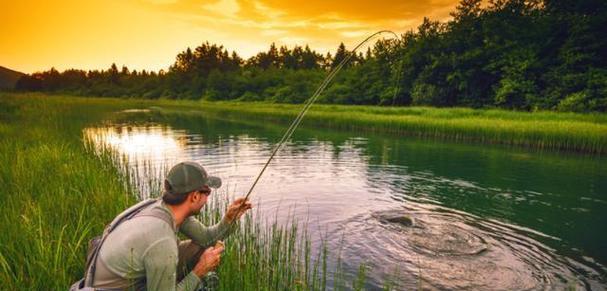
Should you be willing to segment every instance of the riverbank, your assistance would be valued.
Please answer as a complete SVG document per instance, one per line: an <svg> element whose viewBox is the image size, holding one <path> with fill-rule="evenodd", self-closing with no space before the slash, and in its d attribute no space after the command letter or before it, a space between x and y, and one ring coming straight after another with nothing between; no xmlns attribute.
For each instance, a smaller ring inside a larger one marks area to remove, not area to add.
<svg viewBox="0 0 607 291"><path fill-rule="evenodd" d="M0 186L3 234L0 238L0 281L7 290L51 290L64 289L73 281L82 275L85 249L88 239L100 233L104 225L129 204L133 203L137 194L124 173L116 169L111 153L96 155L87 147L81 129L97 124L117 111L136 108L151 108L172 116L172 112L183 114L187 113L196 118L208 113L227 118L262 121L277 121L276 128L283 129L282 122L288 122L300 107L292 105L241 103L237 110L232 103L208 103L162 100L158 101L56 96L51 97L37 94L0 94L0 162L7 166L0 168ZM219 271L222 275L222 290L240 290L242 285L253 291L269 286L294 290L323 289L331 286L335 289L362 288L366 269L362 267L357 279L326 269L326 260L336 257L333 249L310 249L305 228L295 225L285 228L250 218L244 222L239 230L227 243L228 250ZM529 118L604 124L603 116L581 115L534 116L523 115ZM375 110L384 115L389 115L390 111L414 110L407 108L351 107L341 108L349 114L376 114L365 112ZM216 221L225 202L224 196L213 195L219 197L201 219L209 222ZM319 106L312 114L329 114L333 111L339 112L340 107ZM457 111L430 110L425 115L442 113L455 115ZM324 119L306 119L307 126L314 127ZM468 111L464 110L459 114L466 115ZM393 276L398 283L398 274ZM263 115L264 110L271 112Z"/></svg>
<svg viewBox="0 0 607 291"><path fill-rule="evenodd" d="M116 168L115 157L110 151L96 155L83 138L82 129L100 122L112 112L133 108L144 108L154 105L172 104L167 101L157 102L100 98L49 97L36 94L0 94L0 164L0 179L1 215L0 226L3 231L0 237L0 274L1 290L65 290L71 283L82 276L88 240L102 232L103 228L115 215L136 201L137 190L125 174ZM218 271L221 277L220 288L226 290L258 290L267 288L292 290L363 289L366 269L362 265L357 277L346 276L339 270L327 270L327 259L336 255L325 247L313 251L305 227L295 221L286 226L258 220L253 216L248 216L227 242L225 255ZM209 207L200 218L207 223L216 222L221 216L230 193L215 193ZM385 290L396 288L386 279Z"/></svg>
<svg viewBox="0 0 607 291"><path fill-rule="evenodd" d="M607 153L607 115L593 114L586 115L582 114L547 112L538 112L534 113L499 110L478 110L466 108L437 108L421 107L399 108L371 106L354 106L314 105L302 123L305 126L311 126L353 130L361 132L382 132L391 134L470 143L499 144L551 150L560 150L599 154ZM250 116L258 120L264 120L290 123L303 106L297 105L223 102L224 103L201 103L201 107L226 117L242 118L242 116Z"/></svg>
<svg viewBox="0 0 607 291"><path fill-rule="evenodd" d="M548 150L567 151L594 154L607 154L607 114L586 114L550 112L522 112L491 109L363 106L314 104L303 120L302 126L331 128L373 133L378 132L402 136L407 136L477 144L498 144ZM112 99L118 102L135 102L144 108L151 108L162 111L190 112L194 114L211 114L225 118L241 119L245 117L259 121L269 121L289 125L304 105L240 102L207 102L176 100L162 100ZM81 99L81 97L50 96ZM34 94L34 96L47 96Z"/></svg>
<svg viewBox="0 0 607 291"><path fill-rule="evenodd" d="M351 106L315 104L303 120L302 126L331 128L373 133L378 132L402 136L407 136L477 144L498 144L548 150L567 151L594 154L607 154L607 115L548 112L521 112L492 109L410 107ZM197 115L196 110L200 110L200 114L212 114L225 118L242 120L243 116L258 121L266 121L290 124L304 105L262 103L171 101L157 101L155 108L162 111L189 111Z"/></svg>

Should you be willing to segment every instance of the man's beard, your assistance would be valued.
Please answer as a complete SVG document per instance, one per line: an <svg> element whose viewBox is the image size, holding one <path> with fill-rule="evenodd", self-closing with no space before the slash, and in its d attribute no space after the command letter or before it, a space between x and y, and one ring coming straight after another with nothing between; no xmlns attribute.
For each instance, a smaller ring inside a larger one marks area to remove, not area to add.
<svg viewBox="0 0 607 291"><path fill-rule="evenodd" d="M200 214L202 209L204 206L196 210L194 210L190 212L190 216L197 215L199 215Z"/></svg>

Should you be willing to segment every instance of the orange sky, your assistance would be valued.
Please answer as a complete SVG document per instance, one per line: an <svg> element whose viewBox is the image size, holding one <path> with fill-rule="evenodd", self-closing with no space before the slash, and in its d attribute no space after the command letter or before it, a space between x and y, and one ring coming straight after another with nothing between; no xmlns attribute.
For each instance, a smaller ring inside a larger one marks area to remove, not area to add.
<svg viewBox="0 0 607 291"><path fill-rule="evenodd" d="M308 44L319 52L333 51L341 41L349 48L377 30L390 29L400 34L419 25L425 15L434 20L446 20L455 7L458 0L401 1L397 0L381 1L346 0L332 1L318 0L296 1L266 0L221 0L217 1L175 0L56 0L26 0L14 1L0 0L0 66L28 73L48 69L53 66L60 70L71 68L90 69L107 69L113 61L119 66L125 65L132 69L165 70L174 60L177 53L188 47L194 47L206 41L223 45L230 50L235 50L245 58L268 48L271 42L291 46Z"/></svg>

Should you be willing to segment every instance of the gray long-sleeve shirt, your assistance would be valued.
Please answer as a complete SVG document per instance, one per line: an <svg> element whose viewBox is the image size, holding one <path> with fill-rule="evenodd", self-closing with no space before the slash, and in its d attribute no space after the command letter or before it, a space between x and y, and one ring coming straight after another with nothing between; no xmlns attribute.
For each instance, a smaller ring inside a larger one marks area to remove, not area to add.
<svg viewBox="0 0 607 291"><path fill-rule="evenodd" d="M162 201L158 200L150 207L156 207L163 210L161 213L168 215L166 220L151 216L135 217L122 223L108 235L100 250L96 268L93 286L104 288L139 289L145 285L147 291L160 290L195 290L200 282L200 277L191 272L176 285L176 272L178 260L178 241L177 232L179 231L201 246L206 247L223 238L228 234L230 227L229 223L224 219L219 223L211 227L207 227L193 217L189 217L184 221L179 229L176 228L175 220L171 211Z"/></svg>

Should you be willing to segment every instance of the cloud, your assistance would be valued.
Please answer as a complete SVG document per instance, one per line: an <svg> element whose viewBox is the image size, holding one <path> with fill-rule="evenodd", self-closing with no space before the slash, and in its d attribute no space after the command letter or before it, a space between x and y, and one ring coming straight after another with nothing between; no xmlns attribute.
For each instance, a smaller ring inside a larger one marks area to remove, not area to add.
<svg viewBox="0 0 607 291"><path fill-rule="evenodd" d="M278 45L307 45L319 52L334 51L342 41L349 49L368 35L378 30L392 30L399 34L418 27L424 16L444 21L455 8L458 0L433 0L417 1L395 0L382 1L342 0L331 1L311 0L302 1L266 0L128 0L116 1L94 0L81 1L75 0L30 0L26 1L0 1L0 44L0 59L3 65L28 72L55 67L61 69L76 67L102 69L114 62L138 69L156 69L165 68L174 61L175 55L189 46L196 46L206 41L223 45L230 50L235 50L245 58L267 49L272 42Z"/></svg>
<svg viewBox="0 0 607 291"><path fill-rule="evenodd" d="M239 12L240 8L240 7L236 1L237 0L221 0L220 2L203 5L203 7L210 11L220 15L222 15L226 17L233 17Z"/></svg>
<svg viewBox="0 0 607 291"><path fill-rule="evenodd" d="M293 1L273 0L157 0L138 0L143 3L147 3L163 11L184 15L197 16L209 16L213 14L219 14L235 18L242 21L263 22L273 21L278 22L306 21L315 23L319 25L332 25L338 29L351 23L364 24L368 25L401 22L413 19L421 19L425 16L433 18L442 18L447 17L449 12L456 6L457 0L435 0L417 1L387 0L371 2L366 0L346 0L329 1L321 0L297 0Z"/></svg>
<svg viewBox="0 0 607 291"><path fill-rule="evenodd" d="M442 3L431 3L435 1L414 1L392 0L386 1L348 0L327 1L321 0L297 0L293 1L271 0L258 0L264 5L273 9L283 11L288 17L297 18L322 17L326 15L336 15L341 18L352 20L359 20L373 22L380 20L396 19L427 14Z"/></svg>
<svg viewBox="0 0 607 291"><path fill-rule="evenodd" d="M340 35L347 38L362 38L369 35L373 34L376 31L368 30L357 30L353 31L346 31L340 32Z"/></svg>
<svg viewBox="0 0 607 291"><path fill-rule="evenodd" d="M229 42L254 43L256 47L266 46L275 41L279 45L300 45L309 44L313 48L321 51L334 50L340 42L353 44L368 35L380 30L392 30L399 34L415 28L425 16L435 20L444 20L449 18L449 12L455 8L457 0L439 0L417 1L390 0L386 1L341 0L333 1L318 0L294 1L272 0L137 0L148 8L172 15L184 23L217 33L206 33L207 38L212 35L222 37L218 39L204 39L223 44ZM240 52L241 48L235 48Z"/></svg>
<svg viewBox="0 0 607 291"><path fill-rule="evenodd" d="M283 35L289 32L287 30L279 29L267 29L269 30L261 31L262 35L269 36Z"/></svg>

